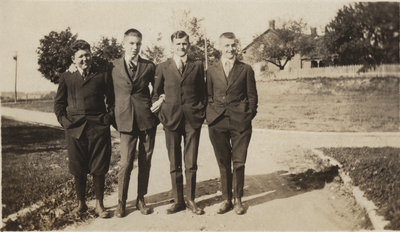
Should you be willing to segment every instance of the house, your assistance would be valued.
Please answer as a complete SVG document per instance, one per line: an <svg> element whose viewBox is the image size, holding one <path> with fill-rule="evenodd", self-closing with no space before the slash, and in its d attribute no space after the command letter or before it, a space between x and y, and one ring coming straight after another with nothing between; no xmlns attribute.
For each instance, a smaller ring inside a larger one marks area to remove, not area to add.
<svg viewBox="0 0 400 232"><path fill-rule="evenodd" d="M275 27L275 20L271 20L269 23L269 28L265 32L258 36L249 44L242 50L242 56L244 61L251 64L256 74L262 72L275 72L280 70L279 67L269 62L263 61L259 62L255 60L254 52L258 49L259 43L261 41L271 41L276 39L277 33ZM323 56L318 54L314 54L307 56L301 56L300 54L296 54L285 66L285 71L289 71L297 69L320 67L324 66L323 60ZM316 28L311 28L311 33L309 36L317 42L320 37L317 34ZM263 46L263 44L260 45Z"/></svg>

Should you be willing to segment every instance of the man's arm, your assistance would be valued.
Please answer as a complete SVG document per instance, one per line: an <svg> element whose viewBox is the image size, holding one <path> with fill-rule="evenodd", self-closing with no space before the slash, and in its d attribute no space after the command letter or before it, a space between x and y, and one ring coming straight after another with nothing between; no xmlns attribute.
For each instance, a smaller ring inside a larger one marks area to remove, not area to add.
<svg viewBox="0 0 400 232"><path fill-rule="evenodd" d="M153 113L157 112L160 108L165 98L164 87L164 79L162 71L162 68L159 64L156 68L154 80L154 86L152 96L152 101L153 103L150 109Z"/></svg>
<svg viewBox="0 0 400 232"><path fill-rule="evenodd" d="M249 103L249 108L253 114L253 118L257 113L258 101L258 96L256 86L255 75L253 70L250 66L249 69L247 72L247 95Z"/></svg>
<svg viewBox="0 0 400 232"><path fill-rule="evenodd" d="M66 109L68 105L67 101L68 93L67 86L65 82L65 79L63 75L60 76L59 83L57 93L55 97L54 106L54 111L56 115L57 119L61 125L65 128L65 124L66 120L69 120L66 118L67 112L66 114Z"/></svg>
<svg viewBox="0 0 400 232"><path fill-rule="evenodd" d="M106 98L107 112L110 117L110 124L113 124L114 126L115 118L114 112L115 104L115 99L113 83L112 76L112 64L107 64L107 68L105 78L105 92Z"/></svg>

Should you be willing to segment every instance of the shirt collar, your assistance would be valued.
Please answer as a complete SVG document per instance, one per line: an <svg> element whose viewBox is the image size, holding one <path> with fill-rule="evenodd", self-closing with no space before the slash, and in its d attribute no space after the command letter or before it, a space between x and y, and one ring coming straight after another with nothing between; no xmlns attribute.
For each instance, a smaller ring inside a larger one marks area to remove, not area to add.
<svg viewBox="0 0 400 232"><path fill-rule="evenodd" d="M228 62L232 64L232 67L236 59L236 56L235 58L230 60L231 59L226 59L225 57L221 56L221 61L224 67L227 61Z"/></svg>
<svg viewBox="0 0 400 232"><path fill-rule="evenodd" d="M137 66L138 64L139 55L137 55L137 56L130 60L129 61L129 57L125 56L124 59L126 63L128 66L129 67L131 62Z"/></svg>
<svg viewBox="0 0 400 232"><path fill-rule="evenodd" d="M81 67L76 66L76 67L78 71L81 75L82 77L83 75L83 69L79 68ZM91 73L90 72L90 66L87 70L87 74Z"/></svg>
<svg viewBox="0 0 400 232"><path fill-rule="evenodd" d="M175 55L174 54L173 58L175 62L177 65L178 67L178 64L182 61L185 65L187 61L187 55L186 55L182 57Z"/></svg>

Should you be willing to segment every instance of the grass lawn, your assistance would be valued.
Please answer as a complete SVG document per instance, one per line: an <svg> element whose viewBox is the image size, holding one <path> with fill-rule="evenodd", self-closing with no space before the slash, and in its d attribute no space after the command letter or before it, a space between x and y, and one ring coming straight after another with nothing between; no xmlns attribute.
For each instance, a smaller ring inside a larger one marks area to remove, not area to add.
<svg viewBox="0 0 400 232"><path fill-rule="evenodd" d="M350 132L399 131L400 127L400 120L399 115L400 109L399 78L386 77L388 78L329 79L325 78L305 79L286 81L279 81L257 82L257 88L259 96L259 106L258 113L253 122L254 128L260 128L286 130ZM53 100L33 101L11 103L2 103L3 106L35 110L47 112L53 112Z"/></svg>
<svg viewBox="0 0 400 232"><path fill-rule="evenodd" d="M327 155L336 159L342 164L345 171L348 172L355 185L365 192L367 198L371 200L379 207L379 212L386 217L385 218L391 222L385 229L400 230L400 148L387 147L375 148L364 147L360 148L322 148L323 152Z"/></svg>
<svg viewBox="0 0 400 232"><path fill-rule="evenodd" d="M76 200L72 175L69 174L68 167L67 155L65 147L65 139L63 130L19 122L2 117L2 205L2 217L5 218L10 214L14 213L39 201L44 202L44 206L37 210L22 217L18 217L16 221L6 223L5 230L52 230L61 228L77 219L71 214L71 210L76 206ZM106 193L110 192L117 182L117 178L116 174L118 170L115 167L120 158L119 154L119 150L114 143L112 154L110 170L106 177ZM93 198L92 178L89 178L87 189L89 198ZM94 212L91 212L84 217L92 217Z"/></svg>
<svg viewBox="0 0 400 232"><path fill-rule="evenodd" d="M317 79L286 81L257 82L257 86L259 97L259 106L258 113L253 122L254 127L261 128L288 130L319 131L351 132L394 131L399 131L400 127L400 121L399 114L400 110L399 79L387 77L389 78L363 79Z"/></svg>

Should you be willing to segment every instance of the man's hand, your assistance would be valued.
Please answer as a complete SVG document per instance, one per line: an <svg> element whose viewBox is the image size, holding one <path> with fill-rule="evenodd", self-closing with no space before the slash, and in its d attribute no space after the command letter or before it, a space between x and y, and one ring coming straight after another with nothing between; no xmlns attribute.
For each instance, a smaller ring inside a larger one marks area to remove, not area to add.
<svg viewBox="0 0 400 232"><path fill-rule="evenodd" d="M67 70L68 71L72 73L76 71L77 71L77 69L75 65L73 64L71 64Z"/></svg>
<svg viewBox="0 0 400 232"><path fill-rule="evenodd" d="M159 99L153 103L150 109L152 113L155 113L159 111L161 106L164 101L165 97L165 94L161 94L163 95L160 95Z"/></svg>

